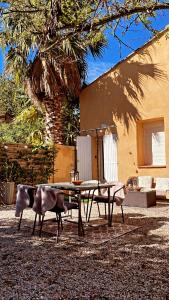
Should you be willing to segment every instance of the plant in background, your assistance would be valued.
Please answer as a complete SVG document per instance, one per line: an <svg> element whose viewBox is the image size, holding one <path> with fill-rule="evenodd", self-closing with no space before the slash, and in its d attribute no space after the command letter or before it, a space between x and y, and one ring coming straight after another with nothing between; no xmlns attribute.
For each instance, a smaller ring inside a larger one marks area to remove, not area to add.
<svg viewBox="0 0 169 300"><path fill-rule="evenodd" d="M30 100L24 91L24 86L21 84L17 84L11 79L4 76L0 76L0 88L1 92L0 97L0 116L4 116L5 122L0 124L0 142L5 143L25 143L38 145L42 145L45 141L45 128L43 114L32 105Z"/></svg>
<svg viewBox="0 0 169 300"><path fill-rule="evenodd" d="M6 146L1 145L0 150L0 181L9 182L18 182L22 176L23 175L23 171L19 163L16 159L9 159L8 156L8 147Z"/></svg>
<svg viewBox="0 0 169 300"><path fill-rule="evenodd" d="M35 146L40 146L51 143L49 139L46 140L45 121L42 112L38 110L35 106L31 105L31 103L27 96L24 94L24 90L21 84L17 87L15 83L11 80L6 78L7 77L0 76L0 86L1 90L0 103L0 115L4 113L11 117L6 124L5 122L0 124L0 142L5 143L20 143L31 144ZM74 145L76 136L79 134L79 121L80 117L79 106L79 98L74 98L69 94L69 101L66 101L63 105L62 112L63 134L63 141L65 145Z"/></svg>
<svg viewBox="0 0 169 300"><path fill-rule="evenodd" d="M25 175L25 180L26 180L32 184L35 184L48 182L49 177L54 173L54 159L56 155L56 151L54 147L46 146L41 145L43 146L33 146L28 148L23 151L18 151L18 159L21 158L25 163L24 169Z"/></svg>
<svg viewBox="0 0 169 300"><path fill-rule="evenodd" d="M11 156L12 148L12 144L10 150L10 144L8 147L1 144L0 149L0 181L8 182L13 180L17 184L33 184L44 183L48 181L49 177L53 174L54 170L54 160L56 153L55 149L53 147L45 146L37 146L35 147L31 146L27 146L21 150L18 148L17 152L13 153L13 157L11 159L9 156L9 152Z"/></svg>
<svg viewBox="0 0 169 300"><path fill-rule="evenodd" d="M44 119L42 113L36 109L32 104L31 106L30 106L22 111L15 119L15 125L20 125L25 124L25 126L29 131L29 132L26 138L25 143L34 145L39 146L37 145L41 146L44 145L46 141L45 139L46 135L45 132L45 128Z"/></svg>
<svg viewBox="0 0 169 300"><path fill-rule="evenodd" d="M9 116L9 120L11 120L17 116L24 109L30 106L31 102L24 90L24 88L23 84L16 84L16 82L8 77L0 75L0 92L1 90L0 97L0 115L4 114Z"/></svg>
<svg viewBox="0 0 169 300"><path fill-rule="evenodd" d="M63 140L65 145L75 145L76 138L80 131L80 118L79 99L77 98L73 98L63 104L62 121L63 125L64 123L63 130Z"/></svg>
<svg viewBox="0 0 169 300"><path fill-rule="evenodd" d="M24 173L22 168L19 163L15 160L11 161L12 160L7 159L3 164L1 167L0 177L0 181L11 182L19 183L21 178L22 178L23 174Z"/></svg>
<svg viewBox="0 0 169 300"><path fill-rule="evenodd" d="M9 124L5 123L0 124L0 142L7 143L23 143L27 144L40 145L45 144L45 131L44 120L42 114L36 110L36 108L32 106L28 106L30 107L26 108L19 114L14 118L12 122L8 123Z"/></svg>

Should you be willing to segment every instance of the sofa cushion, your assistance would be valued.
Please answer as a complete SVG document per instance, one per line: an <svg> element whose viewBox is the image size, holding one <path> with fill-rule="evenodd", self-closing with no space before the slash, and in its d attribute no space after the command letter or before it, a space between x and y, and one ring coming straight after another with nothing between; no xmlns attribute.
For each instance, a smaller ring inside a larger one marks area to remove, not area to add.
<svg viewBox="0 0 169 300"><path fill-rule="evenodd" d="M152 176L138 176L137 181L138 186L144 188L150 188L150 189L152 188L153 178Z"/></svg>
<svg viewBox="0 0 169 300"><path fill-rule="evenodd" d="M168 190L169 188L169 178L156 178L156 184L155 189L160 191L164 190Z"/></svg>
<svg viewBox="0 0 169 300"><path fill-rule="evenodd" d="M166 190L156 190L156 198L160 199L161 198L165 199L166 197Z"/></svg>

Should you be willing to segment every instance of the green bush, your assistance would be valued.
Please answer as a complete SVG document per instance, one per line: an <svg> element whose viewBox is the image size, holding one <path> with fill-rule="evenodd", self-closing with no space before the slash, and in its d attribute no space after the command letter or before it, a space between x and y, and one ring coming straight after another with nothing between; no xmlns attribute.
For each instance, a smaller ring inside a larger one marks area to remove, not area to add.
<svg viewBox="0 0 169 300"><path fill-rule="evenodd" d="M53 174L54 170L53 168L55 155L56 155L56 151L51 147L44 146L38 147L33 147L31 146L22 150L18 150L15 157L9 160L8 154L8 150L2 145L0 148L0 181L13 181L17 184L21 183L22 184L31 184L46 183L51 175Z"/></svg>

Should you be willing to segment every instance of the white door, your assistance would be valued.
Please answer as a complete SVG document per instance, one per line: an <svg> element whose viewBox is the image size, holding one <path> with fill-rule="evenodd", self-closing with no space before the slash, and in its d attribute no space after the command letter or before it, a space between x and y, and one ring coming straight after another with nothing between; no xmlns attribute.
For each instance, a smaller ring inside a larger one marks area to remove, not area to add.
<svg viewBox="0 0 169 300"><path fill-rule="evenodd" d="M103 144L104 162L104 177L108 182L113 181L118 181L118 171L117 152L117 135L115 134L108 134L110 135L105 135L103 138Z"/></svg>
<svg viewBox="0 0 169 300"><path fill-rule="evenodd" d="M91 145L91 137L89 136L78 136L77 139L77 169L79 172L79 178L82 180L88 180L92 179L92 164Z"/></svg>

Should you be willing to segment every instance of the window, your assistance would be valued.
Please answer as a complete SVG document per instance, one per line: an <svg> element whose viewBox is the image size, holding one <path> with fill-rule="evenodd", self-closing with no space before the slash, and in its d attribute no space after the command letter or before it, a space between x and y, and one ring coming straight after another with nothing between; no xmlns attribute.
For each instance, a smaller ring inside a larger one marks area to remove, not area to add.
<svg viewBox="0 0 169 300"><path fill-rule="evenodd" d="M148 121L143 121L139 123L138 128L138 164L144 166L166 166L165 143L164 121L165 120L161 119L160 120Z"/></svg>

